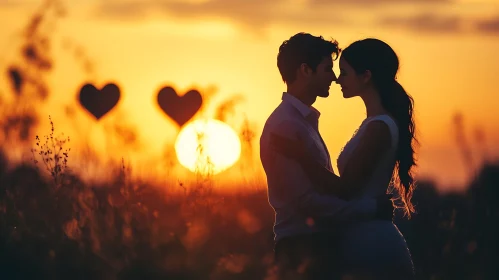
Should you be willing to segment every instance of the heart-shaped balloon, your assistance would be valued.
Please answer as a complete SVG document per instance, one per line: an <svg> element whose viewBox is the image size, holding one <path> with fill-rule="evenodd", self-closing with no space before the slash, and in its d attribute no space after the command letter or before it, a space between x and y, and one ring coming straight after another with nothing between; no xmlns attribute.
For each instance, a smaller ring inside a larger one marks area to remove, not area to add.
<svg viewBox="0 0 499 280"><path fill-rule="evenodd" d="M198 90L191 90L182 96L178 96L175 90L171 87L167 86L160 90L157 97L157 101L160 107L164 112L167 115L173 120L181 127L193 117L197 113L200 108L202 104L202 97Z"/></svg>
<svg viewBox="0 0 499 280"><path fill-rule="evenodd" d="M101 90L97 89L94 85L90 84L86 84L81 88L79 96L79 100L80 104L98 120L111 110L118 103L120 96L120 89L116 84L110 83L104 86Z"/></svg>

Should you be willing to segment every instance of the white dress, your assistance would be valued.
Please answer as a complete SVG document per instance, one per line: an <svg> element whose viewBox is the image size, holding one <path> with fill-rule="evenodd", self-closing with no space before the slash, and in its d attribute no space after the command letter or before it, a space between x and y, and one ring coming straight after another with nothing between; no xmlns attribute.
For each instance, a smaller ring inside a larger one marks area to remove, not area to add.
<svg viewBox="0 0 499 280"><path fill-rule="evenodd" d="M359 222L348 225L341 230L340 245L342 259L347 267L356 272L365 272L374 279L413 279L413 266L410 254L404 238L398 229L390 220L373 220L371 221ZM392 135L391 147L386 153L363 189L362 196L377 197L386 193L391 180L395 164L395 154L398 143L398 128L396 123L389 115L379 115L365 119L351 139L345 146L339 156L337 161L340 177L353 152L359 143L368 123L377 120L385 122L388 126Z"/></svg>

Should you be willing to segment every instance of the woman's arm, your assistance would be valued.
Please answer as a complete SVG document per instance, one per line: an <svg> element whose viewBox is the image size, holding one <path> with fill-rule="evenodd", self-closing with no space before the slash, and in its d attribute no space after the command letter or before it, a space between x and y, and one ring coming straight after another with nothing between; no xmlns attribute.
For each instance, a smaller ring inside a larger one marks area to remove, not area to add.
<svg viewBox="0 0 499 280"><path fill-rule="evenodd" d="M341 175L341 182L340 186L343 186L348 196L352 197L361 192L385 154L390 149L392 140L390 130L387 124L382 121L372 121L367 126L358 145L352 153Z"/></svg>

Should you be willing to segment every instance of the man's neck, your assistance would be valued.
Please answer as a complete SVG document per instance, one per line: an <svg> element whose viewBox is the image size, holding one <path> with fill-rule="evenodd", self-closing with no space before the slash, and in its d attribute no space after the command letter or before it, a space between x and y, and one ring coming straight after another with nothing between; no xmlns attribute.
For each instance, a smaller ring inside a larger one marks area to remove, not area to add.
<svg viewBox="0 0 499 280"><path fill-rule="evenodd" d="M303 103L309 107L311 107L314 102L315 102L316 98L310 96L306 94L302 91L299 91L291 89L288 88L287 93L293 96Z"/></svg>

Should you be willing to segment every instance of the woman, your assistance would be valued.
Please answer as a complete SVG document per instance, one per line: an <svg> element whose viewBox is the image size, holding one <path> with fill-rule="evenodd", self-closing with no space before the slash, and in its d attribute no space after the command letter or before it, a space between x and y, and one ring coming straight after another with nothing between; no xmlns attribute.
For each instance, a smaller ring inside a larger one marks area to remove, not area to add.
<svg viewBox="0 0 499 280"><path fill-rule="evenodd" d="M412 170L415 165L414 147L417 142L415 136L415 125L413 117L413 100L396 80L399 64L398 57L390 46L377 39L365 39L353 43L344 50L340 59L340 75L337 82L341 87L344 98L361 97L366 107L367 117L342 151L337 161L340 177L331 172L306 155L301 144L274 135L272 141L275 148L284 154L300 161L311 177L317 180L318 191L332 194L348 200L361 196L377 197L396 190L399 203L408 217L415 211L411 199L414 188ZM342 249L341 255L347 273L374 279L413 279L412 261L405 240L397 228L391 221L375 220L355 223L344 227L339 242Z"/></svg>

